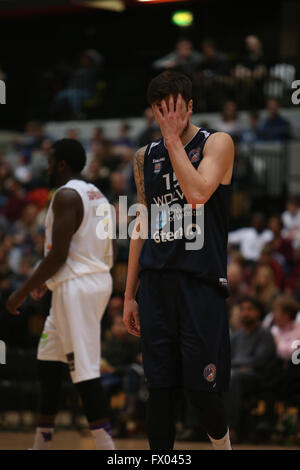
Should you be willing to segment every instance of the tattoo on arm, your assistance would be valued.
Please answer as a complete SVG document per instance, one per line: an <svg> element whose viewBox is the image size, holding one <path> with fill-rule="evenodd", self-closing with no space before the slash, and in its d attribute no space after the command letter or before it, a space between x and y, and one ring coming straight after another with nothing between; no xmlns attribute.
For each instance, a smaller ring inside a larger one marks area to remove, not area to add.
<svg viewBox="0 0 300 470"><path fill-rule="evenodd" d="M137 202L146 206L146 197L145 193L144 176L144 159L146 147L143 147L137 151L134 157L134 176L137 189Z"/></svg>

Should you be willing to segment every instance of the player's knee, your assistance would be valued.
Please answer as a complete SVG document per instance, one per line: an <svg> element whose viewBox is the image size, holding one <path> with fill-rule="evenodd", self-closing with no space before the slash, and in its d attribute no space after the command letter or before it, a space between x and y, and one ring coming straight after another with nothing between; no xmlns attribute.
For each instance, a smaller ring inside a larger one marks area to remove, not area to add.
<svg viewBox="0 0 300 470"><path fill-rule="evenodd" d="M104 419L108 419L110 414L109 409L108 402L105 391L102 385L100 378L90 380L81 382L75 384L78 391L82 400L83 408L89 423L100 420Z"/></svg>

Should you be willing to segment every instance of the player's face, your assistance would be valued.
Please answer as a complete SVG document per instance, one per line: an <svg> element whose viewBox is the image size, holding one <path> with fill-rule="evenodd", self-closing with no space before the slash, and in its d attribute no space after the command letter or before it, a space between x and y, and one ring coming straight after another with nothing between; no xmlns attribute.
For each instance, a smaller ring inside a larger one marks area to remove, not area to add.
<svg viewBox="0 0 300 470"><path fill-rule="evenodd" d="M180 109L182 119L184 120L186 116L187 113L193 109L193 101L191 100L188 102L186 102L183 98L181 101L181 111ZM161 113L163 113L161 101L156 101L152 106L153 113L154 111L153 105L157 105ZM164 99L167 105L168 111L169 109L169 102L171 95L166 96ZM175 109L176 111L176 102L177 98L175 97L174 96L174 101ZM184 129L183 133L185 131Z"/></svg>
<svg viewBox="0 0 300 470"><path fill-rule="evenodd" d="M51 187L57 187L59 184L59 173L58 164L55 158L51 152L50 153L48 157L48 172L49 182Z"/></svg>

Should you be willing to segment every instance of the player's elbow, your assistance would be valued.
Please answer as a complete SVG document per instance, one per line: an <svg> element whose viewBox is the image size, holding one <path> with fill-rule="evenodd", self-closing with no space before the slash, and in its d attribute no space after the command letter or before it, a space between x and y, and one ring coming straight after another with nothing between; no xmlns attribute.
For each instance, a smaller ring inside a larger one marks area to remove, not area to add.
<svg viewBox="0 0 300 470"><path fill-rule="evenodd" d="M203 195L198 193L193 193L187 196L187 202L194 208L196 208L197 205L202 205L206 203L207 202L207 198Z"/></svg>

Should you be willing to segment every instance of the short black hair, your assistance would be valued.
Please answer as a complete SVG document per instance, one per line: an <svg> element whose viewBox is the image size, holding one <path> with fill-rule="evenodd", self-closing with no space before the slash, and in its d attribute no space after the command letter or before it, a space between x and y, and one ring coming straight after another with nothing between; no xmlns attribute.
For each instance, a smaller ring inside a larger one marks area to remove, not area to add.
<svg viewBox="0 0 300 470"><path fill-rule="evenodd" d="M157 76L152 79L148 87L147 92L147 99L151 106L155 102L162 100L171 94L174 95L175 100L180 93L187 104L192 98L192 83L189 77L184 74L180 72L168 70L161 73Z"/></svg>
<svg viewBox="0 0 300 470"><path fill-rule="evenodd" d="M81 143L74 139L64 138L57 141L52 145L53 155L57 162L64 161L66 162L73 172L82 172L86 164L86 154L84 149Z"/></svg>
<svg viewBox="0 0 300 470"><path fill-rule="evenodd" d="M239 301L239 305L243 304L244 303L250 303L259 313L261 319L265 314L265 310L263 305L256 297L246 296Z"/></svg>

